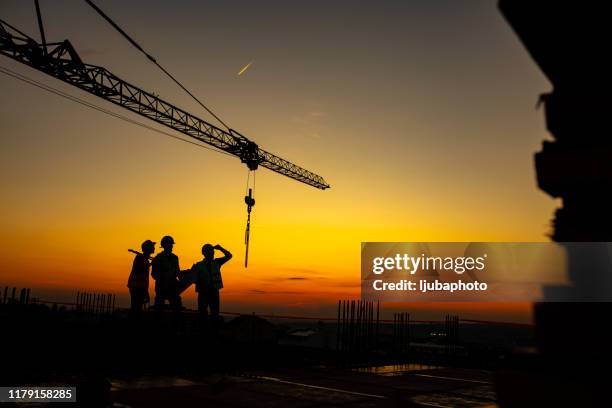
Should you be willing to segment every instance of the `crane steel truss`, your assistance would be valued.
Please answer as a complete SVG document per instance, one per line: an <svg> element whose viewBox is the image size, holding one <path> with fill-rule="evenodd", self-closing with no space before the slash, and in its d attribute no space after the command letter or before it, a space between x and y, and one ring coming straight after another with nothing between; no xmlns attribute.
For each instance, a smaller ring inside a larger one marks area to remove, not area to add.
<svg viewBox="0 0 612 408"><path fill-rule="evenodd" d="M236 156L253 171L260 165L273 171L320 189L325 189L330 187L322 177L264 150L255 143L234 130L225 131L121 79L102 67L84 63L68 40L58 43L42 44L0 19L0 53L76 87L157 122L193 138Z"/></svg>

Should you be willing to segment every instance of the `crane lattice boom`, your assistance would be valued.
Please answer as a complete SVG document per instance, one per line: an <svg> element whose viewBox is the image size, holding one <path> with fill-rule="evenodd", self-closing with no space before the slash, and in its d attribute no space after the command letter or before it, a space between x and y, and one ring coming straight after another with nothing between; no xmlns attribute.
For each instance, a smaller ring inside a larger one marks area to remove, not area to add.
<svg viewBox="0 0 612 408"><path fill-rule="evenodd" d="M58 43L41 44L0 19L0 53L74 86L207 144L236 156L253 171L260 165L273 171L320 189L325 189L330 187L322 177L262 149L254 142L232 129L226 131L177 107L170 103L121 79L102 67L84 63L68 40Z"/></svg>

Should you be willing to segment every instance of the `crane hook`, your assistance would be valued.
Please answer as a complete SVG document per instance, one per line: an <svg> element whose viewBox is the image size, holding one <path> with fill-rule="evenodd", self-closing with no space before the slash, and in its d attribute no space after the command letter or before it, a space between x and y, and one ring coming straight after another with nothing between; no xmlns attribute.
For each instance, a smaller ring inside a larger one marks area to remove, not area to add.
<svg viewBox="0 0 612 408"><path fill-rule="evenodd" d="M252 208L255 204L255 200L252 195L252 190L250 187L248 191L248 196L245 196L244 200L247 207L247 223L245 233L245 244L246 248L245 261L245 269L248 265L248 253L249 249L250 229L250 220Z"/></svg>

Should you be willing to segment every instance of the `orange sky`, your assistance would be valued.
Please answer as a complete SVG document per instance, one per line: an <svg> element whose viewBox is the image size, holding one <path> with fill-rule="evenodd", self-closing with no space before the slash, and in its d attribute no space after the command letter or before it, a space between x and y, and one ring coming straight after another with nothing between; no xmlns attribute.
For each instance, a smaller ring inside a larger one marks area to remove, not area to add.
<svg viewBox="0 0 612 408"><path fill-rule="evenodd" d="M0 204L1 284L35 286L45 293L70 293L78 288L110 291L124 295L131 259L128 248L137 248L144 239L159 241L162 235L173 234L183 269L199 259L200 247L204 242L220 243L236 255L223 269L225 310L332 314L338 298L358 297L360 241L545 241L555 203L536 188L532 156L546 136L541 112L534 110L537 95L551 88L495 8L495 2L394 2L355 5L348 15L341 6L320 2L286 5L277 1L233 4L186 2L179 7L159 1L138 4L108 1L103 8L233 127L259 143L263 148L325 177L333 188L322 192L263 169L258 171L249 269L243 267L246 209L243 200L247 171L240 161L165 137L90 110L7 77L0 76L2 90L0 171L4 195ZM52 6L43 2L48 40L70 39L87 62L94 63L208 120L208 116L82 3L60 2ZM527 305L488 306L428 305L429 310L458 310L467 315L523 320L530 318ZM12 0L0 4L2 18L33 36L37 34L32 4ZM108 108L108 104L2 57L1 65ZM240 78L235 74L252 59L254 64Z"/></svg>

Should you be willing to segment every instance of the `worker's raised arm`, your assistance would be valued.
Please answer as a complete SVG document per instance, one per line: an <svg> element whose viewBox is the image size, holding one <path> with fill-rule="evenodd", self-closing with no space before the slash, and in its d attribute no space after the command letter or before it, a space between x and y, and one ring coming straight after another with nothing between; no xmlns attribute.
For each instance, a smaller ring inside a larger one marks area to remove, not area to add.
<svg viewBox="0 0 612 408"><path fill-rule="evenodd" d="M224 264L232 258L232 254L227 250L220 245L218 244L214 246L214 249L216 249L220 251L224 254L224 257L220 258L217 259L220 265Z"/></svg>

